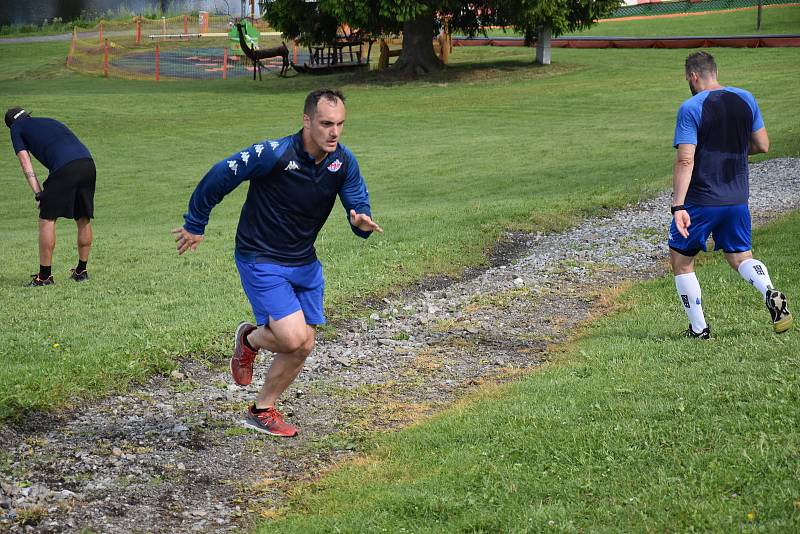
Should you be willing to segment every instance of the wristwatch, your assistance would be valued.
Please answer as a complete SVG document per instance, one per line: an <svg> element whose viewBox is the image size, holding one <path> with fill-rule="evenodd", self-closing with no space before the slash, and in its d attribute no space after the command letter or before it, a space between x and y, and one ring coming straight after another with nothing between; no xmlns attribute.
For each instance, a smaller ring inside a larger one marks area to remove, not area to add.
<svg viewBox="0 0 800 534"><path fill-rule="evenodd" d="M669 211L673 214L678 211L686 210L685 206L681 204L681 205L672 206Z"/></svg>
<svg viewBox="0 0 800 534"><path fill-rule="evenodd" d="M40 201L41 199L42 191L38 191L40 192L36 192L34 195L36 201Z"/></svg>

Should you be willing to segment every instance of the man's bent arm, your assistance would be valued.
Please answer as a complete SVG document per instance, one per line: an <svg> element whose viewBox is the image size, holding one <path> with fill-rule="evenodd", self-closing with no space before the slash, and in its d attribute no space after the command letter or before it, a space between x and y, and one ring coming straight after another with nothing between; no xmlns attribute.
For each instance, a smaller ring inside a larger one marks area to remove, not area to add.
<svg viewBox="0 0 800 534"><path fill-rule="evenodd" d="M42 189L33 169L30 156L27 150L21 150L17 155L23 172L31 188L35 194L41 192Z"/></svg>
<svg viewBox="0 0 800 534"><path fill-rule="evenodd" d="M689 185L691 180L694 163L694 158L696 146L692 144L678 144L676 156L673 168L673 194L672 205L676 206L684 204Z"/></svg>
<svg viewBox="0 0 800 534"><path fill-rule="evenodd" d="M749 145L749 155L764 153L767 153L769 149L769 138L765 127L763 127L751 133Z"/></svg>
<svg viewBox="0 0 800 534"><path fill-rule="evenodd" d="M202 235L207 224L212 210L224 197L244 181L268 174L277 160L272 148L267 144L256 144L219 162L212 167L197 186L189 201L188 211L184 216L185 223L184 228L193 235Z"/></svg>

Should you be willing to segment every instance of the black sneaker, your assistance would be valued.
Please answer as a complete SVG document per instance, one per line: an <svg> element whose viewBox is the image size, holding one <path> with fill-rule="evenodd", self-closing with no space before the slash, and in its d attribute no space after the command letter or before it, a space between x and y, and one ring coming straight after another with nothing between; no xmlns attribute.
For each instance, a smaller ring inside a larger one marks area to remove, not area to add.
<svg viewBox="0 0 800 534"><path fill-rule="evenodd" d="M89 279L88 271L84 269L84 270L79 273L75 269L71 269L70 279L77 282L85 281Z"/></svg>
<svg viewBox="0 0 800 534"><path fill-rule="evenodd" d="M768 289L766 293L766 307L770 313L775 333L782 333L788 330L793 325L793 318L788 308L788 301L783 293L774 289Z"/></svg>
<svg viewBox="0 0 800 534"><path fill-rule="evenodd" d="M692 338L703 339L705 340L710 339L710 327L708 326L700 332L698 333L694 331L691 324L690 324L688 328L684 333L686 337Z"/></svg>
<svg viewBox="0 0 800 534"><path fill-rule="evenodd" d="M24 286L27 287L38 287L43 286L50 285L54 284L54 280L52 275L45 279L40 278L38 274L31 275L32 279L29 283Z"/></svg>

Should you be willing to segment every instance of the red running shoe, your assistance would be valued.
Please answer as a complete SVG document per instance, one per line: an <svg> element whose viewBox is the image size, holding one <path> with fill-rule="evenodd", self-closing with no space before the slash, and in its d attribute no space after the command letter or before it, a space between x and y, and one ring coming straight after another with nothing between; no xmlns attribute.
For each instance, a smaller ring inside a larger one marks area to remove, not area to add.
<svg viewBox="0 0 800 534"><path fill-rule="evenodd" d="M282 414L273 407L268 408L258 414L254 412L255 405L251 405L248 409L245 421L245 425L257 431L275 436L288 437L294 437L298 432L298 428L284 421Z"/></svg>
<svg viewBox="0 0 800 534"><path fill-rule="evenodd" d="M244 338L257 328L254 324L243 322L236 328L233 356L230 361L231 374L234 381L237 385L245 386L251 384L253 373L253 362L258 352L249 348L244 344Z"/></svg>

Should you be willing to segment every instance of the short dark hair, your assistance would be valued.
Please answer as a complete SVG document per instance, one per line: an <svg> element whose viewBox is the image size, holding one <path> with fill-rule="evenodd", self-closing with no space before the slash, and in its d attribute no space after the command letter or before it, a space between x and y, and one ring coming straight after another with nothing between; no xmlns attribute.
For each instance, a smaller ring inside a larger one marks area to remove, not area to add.
<svg viewBox="0 0 800 534"><path fill-rule="evenodd" d="M706 52L701 51L690 54L686 59L685 64L685 72L687 75L693 72L702 77L706 77L711 76L716 77L717 73L717 66L713 56Z"/></svg>
<svg viewBox="0 0 800 534"><path fill-rule="evenodd" d="M335 104L338 100L345 102L345 98L342 92L338 90L327 88L323 88L310 92L305 100L304 109L304 114L311 118L316 114L317 106L320 100L325 100Z"/></svg>
<svg viewBox="0 0 800 534"><path fill-rule="evenodd" d="M10 128L15 122L25 117L31 116L25 109L18 107L8 109L4 117L6 126Z"/></svg>

